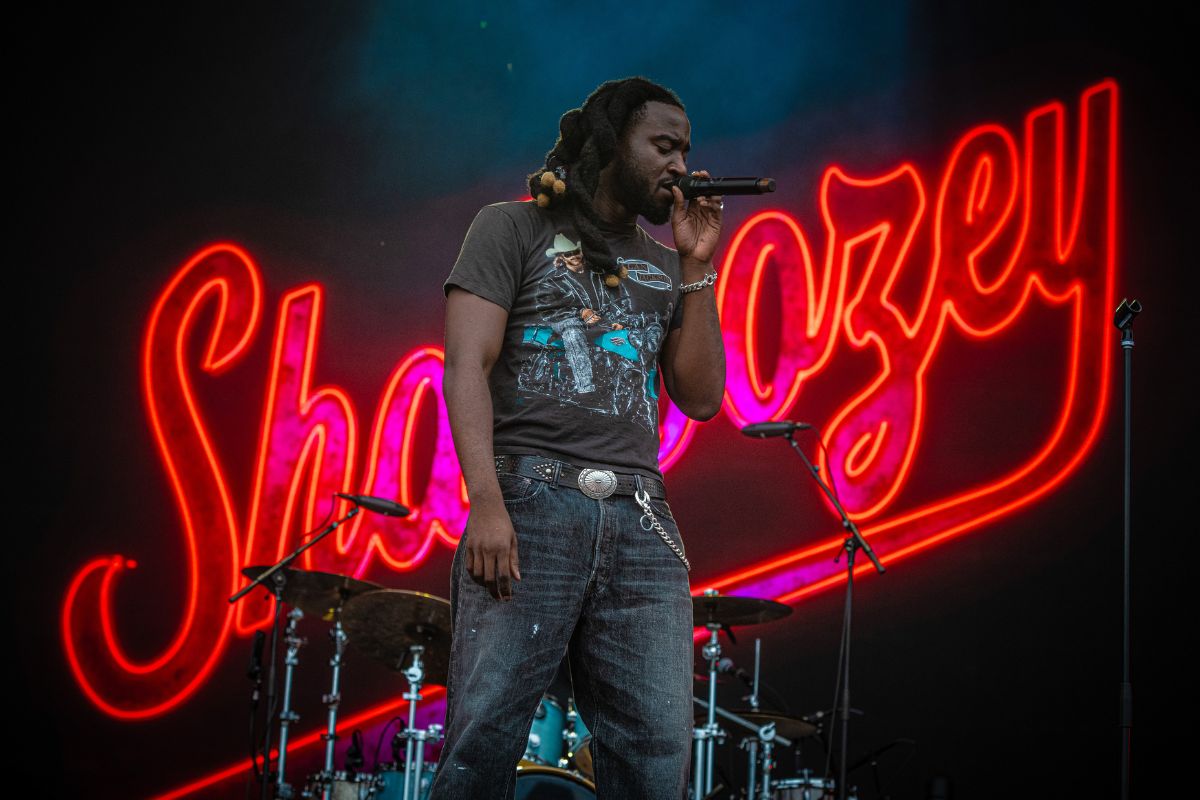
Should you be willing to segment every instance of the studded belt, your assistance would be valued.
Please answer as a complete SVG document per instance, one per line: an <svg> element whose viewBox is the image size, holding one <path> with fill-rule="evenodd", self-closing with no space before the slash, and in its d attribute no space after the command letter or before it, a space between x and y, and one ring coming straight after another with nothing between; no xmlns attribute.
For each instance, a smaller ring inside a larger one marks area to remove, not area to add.
<svg viewBox="0 0 1200 800"><path fill-rule="evenodd" d="M565 462L543 456L506 454L495 456L496 472L507 472L550 483L554 485L574 488L595 499L602 499L615 494L634 495L639 489L656 499L666 499L665 487L661 480L634 474L617 473L607 470L577 467Z"/></svg>

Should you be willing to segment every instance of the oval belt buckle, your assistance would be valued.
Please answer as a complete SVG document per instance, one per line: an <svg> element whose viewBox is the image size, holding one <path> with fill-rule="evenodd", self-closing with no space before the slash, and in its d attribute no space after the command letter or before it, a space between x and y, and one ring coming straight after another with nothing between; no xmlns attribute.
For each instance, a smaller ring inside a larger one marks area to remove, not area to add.
<svg viewBox="0 0 1200 800"><path fill-rule="evenodd" d="M610 470L582 469L579 474L577 481L580 490L589 497L595 499L605 499L614 493L617 487L617 480L615 474Z"/></svg>

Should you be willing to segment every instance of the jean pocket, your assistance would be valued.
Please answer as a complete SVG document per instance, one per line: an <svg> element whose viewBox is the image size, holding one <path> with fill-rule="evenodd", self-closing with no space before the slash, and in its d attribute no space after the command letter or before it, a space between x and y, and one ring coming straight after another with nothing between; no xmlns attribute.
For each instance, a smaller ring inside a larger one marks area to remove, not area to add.
<svg viewBox="0 0 1200 800"><path fill-rule="evenodd" d="M513 473L501 472L496 474L505 505L512 505L522 503L533 499L543 491L547 485L545 481L537 480Z"/></svg>
<svg viewBox="0 0 1200 800"><path fill-rule="evenodd" d="M655 515L661 518L669 519L674 522L674 517L670 507L665 499L650 498L649 504Z"/></svg>

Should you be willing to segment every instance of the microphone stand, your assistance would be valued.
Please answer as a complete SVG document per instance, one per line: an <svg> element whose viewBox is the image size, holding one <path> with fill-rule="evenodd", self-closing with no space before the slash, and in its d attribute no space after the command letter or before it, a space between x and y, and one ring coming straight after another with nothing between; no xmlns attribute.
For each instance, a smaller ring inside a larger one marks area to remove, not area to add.
<svg viewBox="0 0 1200 800"><path fill-rule="evenodd" d="M280 630L284 592L287 581L287 568L298 556L359 513L360 508L356 505L343 517L329 524L325 529L268 569L228 599L229 604L237 602L257 586L265 586L267 579L271 580L271 589L275 602L270 647L271 656L267 681L267 705L268 713L262 754L263 758L263 768L260 778L262 800L269 800L271 779L270 774L271 722L270 716L274 714L277 671L277 646ZM286 758L286 740L281 743L280 768L277 778L276 797L281 798L292 798L292 787L286 783L282 768ZM290 711L283 721L288 724L291 720ZM290 695L290 680L287 688Z"/></svg>
<svg viewBox="0 0 1200 800"><path fill-rule="evenodd" d="M1114 324L1121 332L1121 344L1124 354L1124 478L1123 625L1122 681L1120 692L1120 725L1122 736L1121 769L1121 799L1128 800L1131 790L1131 743L1133 702L1130 668L1131 646L1131 459L1132 437L1131 398L1132 378L1133 321L1143 308L1138 300L1123 299L1114 315Z"/></svg>
<svg viewBox="0 0 1200 800"><path fill-rule="evenodd" d="M794 439L794 431L790 430L783 435L804 462L810 474L840 515L842 527L848 533L843 547L847 555L847 575L843 629L843 645L839 667L840 674L839 681L841 688L839 702L840 735L839 752L839 775L837 786L839 800L847 800L846 773L850 708L850 690L849 686L850 666L854 569L855 558L859 548L864 551L880 575L885 569L855 524L849 517L835 494L820 477L818 468L814 466Z"/></svg>

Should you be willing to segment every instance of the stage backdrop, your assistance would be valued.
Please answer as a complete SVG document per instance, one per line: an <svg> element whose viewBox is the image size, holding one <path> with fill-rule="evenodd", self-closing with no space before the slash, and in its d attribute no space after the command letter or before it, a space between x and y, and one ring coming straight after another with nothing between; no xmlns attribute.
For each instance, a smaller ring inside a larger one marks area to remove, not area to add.
<svg viewBox="0 0 1200 800"><path fill-rule="evenodd" d="M127 19L66 14L43 22L70 66L43 83L29 123L50 178L34 187L37 249L23 301L41 312L18 335L40 353L28 393L34 426L17 419L39 510L16 538L36 555L15 565L24 697L33 723L24 762L58 787L95 796L241 796L246 782L251 637L269 622L270 604L258 593L230 607L243 566L275 561L340 504L334 490L388 496L416 509L407 520L361 515L309 554L304 565L448 597L448 567L468 511L441 398L443 282L473 215L484 204L523 197L523 180L554 142L558 117L604 79L642 73L677 90L689 109L695 169L776 177L776 195L728 200L716 288L729 364L725 406L712 422L694 424L661 397L661 459L692 566L693 589L776 598L795 608L787 620L740 632L725 652L747 668L762 636L767 704L798 716L832 707L844 578L837 515L782 440L752 441L737 432L747 422L792 419L814 426L798 437L889 568L879 577L860 559L854 630L852 777L862 797L917 797L940 775L964 798L1112 789L1117 767L1116 697L1120 672L1121 352L1110 314L1123 295L1140 295L1148 310L1138 329L1139 530L1162 532L1156 504L1176 498L1167 482L1187 399L1169 391L1182 338L1182 232L1190 181L1173 177L1196 120L1178 94L1171 32L1097 19L1089 8L1019 16L894 3L729 10L722 3L569 13L553 4L375 5L175 9ZM340 754L356 728L364 733L367 764L391 760L388 727L402 705L399 677L350 650L343 680ZM331 647L326 621L304 619L291 782L316 768ZM1137 584L1142 615L1167 608L1147 542ZM825 763L820 743L779 759L784 774ZM1166 702L1167 688L1150 680L1137 697L1150 710ZM428 688L422 720L440 721L442 688ZM736 780L741 760L728 745L720 768ZM1161 653L1134 663L1151 676L1170 659ZM745 690L727 683L721 701L736 708ZM1138 752L1160 754L1152 731Z"/></svg>

